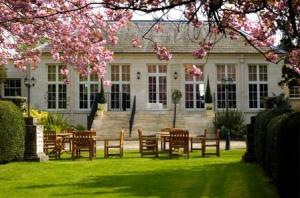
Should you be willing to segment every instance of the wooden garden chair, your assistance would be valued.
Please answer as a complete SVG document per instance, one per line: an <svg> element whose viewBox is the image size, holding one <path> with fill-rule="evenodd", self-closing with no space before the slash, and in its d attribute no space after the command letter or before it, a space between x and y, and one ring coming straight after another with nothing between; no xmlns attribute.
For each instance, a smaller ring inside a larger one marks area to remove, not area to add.
<svg viewBox="0 0 300 198"><path fill-rule="evenodd" d="M217 155L219 158L220 154L220 129L217 129L213 136L211 137L208 136L208 134L205 134L204 138L202 140L202 157L205 157L205 155ZM215 153L208 153L207 151L207 147L213 147L217 150L216 151Z"/></svg>
<svg viewBox="0 0 300 198"><path fill-rule="evenodd" d="M205 128L203 134L195 136L196 137L191 137L190 140L191 140L190 145L190 151L193 152L195 150L202 150L202 139L206 136L207 132L207 128L206 130ZM199 147L196 146L198 145Z"/></svg>
<svg viewBox="0 0 300 198"><path fill-rule="evenodd" d="M138 129L139 139L140 150L141 156L142 158L145 155L155 155L155 157L158 157L158 139L156 135L143 135L143 131L142 129Z"/></svg>
<svg viewBox="0 0 300 198"><path fill-rule="evenodd" d="M189 156L189 134L188 130L182 129L177 129L175 128L170 131L169 155L171 159L173 155L173 152L178 151L179 153L180 149L183 149L183 153L186 157L188 160Z"/></svg>
<svg viewBox="0 0 300 198"><path fill-rule="evenodd" d="M123 153L124 137L124 130L121 130L119 138L111 139L105 139L104 142L104 157L107 158L110 156L120 156L121 159L123 157ZM111 148L112 149L115 150L115 149L119 149L119 153L110 153ZM119 143L115 144L116 140Z"/></svg>
<svg viewBox="0 0 300 198"><path fill-rule="evenodd" d="M89 153L89 158L91 161L94 156L95 158L96 152L95 154L96 146L95 142L96 142L95 136L96 136L95 132L91 132L90 131L86 132L75 132L73 133L72 144L72 158L74 161L75 157L79 157L81 152L86 151Z"/></svg>
<svg viewBox="0 0 300 198"><path fill-rule="evenodd" d="M44 147L44 152L45 154L50 156L50 155L54 154L54 155L56 159L60 159L60 157L62 150L62 138L58 138L55 131L44 131L43 135Z"/></svg>

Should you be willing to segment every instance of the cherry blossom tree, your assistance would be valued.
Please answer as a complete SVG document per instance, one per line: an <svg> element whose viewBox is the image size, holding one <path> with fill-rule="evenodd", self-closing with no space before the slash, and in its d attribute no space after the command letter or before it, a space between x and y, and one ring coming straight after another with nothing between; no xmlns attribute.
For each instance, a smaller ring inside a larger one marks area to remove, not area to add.
<svg viewBox="0 0 300 198"><path fill-rule="evenodd" d="M300 74L300 1L294 0L0 0L0 64L6 64L11 59L18 68L25 70L29 64L33 68L37 67L40 60L42 48L48 46L53 58L61 63L75 68L80 74L86 75L93 71L103 76L107 65L113 59L113 53L108 46L116 45L118 41L117 33L122 28L129 25L133 12L154 13L160 13L152 27L157 33L164 34L164 29L160 25L160 21L172 20L172 10L180 13L176 19L180 20L184 23L189 23L198 29L206 32L206 36L197 45L193 53L194 58L205 58L217 42L223 37L234 39L241 37L249 44L259 51L268 60L274 62L287 58L291 67ZM153 50L159 60L170 60L172 56L171 52L161 43L153 42ZM278 35L290 39L290 44L282 50L277 50L275 41ZM140 38L131 38L133 47L141 48L141 39L148 39L149 30ZM60 71L67 78L69 69L67 66ZM200 72L191 70L196 73Z"/></svg>

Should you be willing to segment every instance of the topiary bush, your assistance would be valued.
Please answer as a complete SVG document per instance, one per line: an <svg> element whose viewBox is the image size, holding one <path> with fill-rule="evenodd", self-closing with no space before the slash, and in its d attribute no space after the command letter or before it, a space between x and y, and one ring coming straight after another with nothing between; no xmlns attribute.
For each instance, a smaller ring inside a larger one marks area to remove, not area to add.
<svg viewBox="0 0 300 198"><path fill-rule="evenodd" d="M15 160L19 160L23 158L24 152L25 127L24 129L25 124L22 113L18 107L11 102L7 101L0 101L0 157L0 163L4 163Z"/></svg>

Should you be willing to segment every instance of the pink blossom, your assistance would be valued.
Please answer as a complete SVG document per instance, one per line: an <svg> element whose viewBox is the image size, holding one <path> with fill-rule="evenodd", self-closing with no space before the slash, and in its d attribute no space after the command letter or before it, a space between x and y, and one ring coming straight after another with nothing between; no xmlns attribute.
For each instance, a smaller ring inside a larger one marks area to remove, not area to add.
<svg viewBox="0 0 300 198"><path fill-rule="evenodd" d="M202 75L203 71L202 73L201 69L194 65L193 64L192 68L189 68L188 71L191 75L195 76L200 75Z"/></svg>
<svg viewBox="0 0 300 198"><path fill-rule="evenodd" d="M207 51L203 48L201 47L197 49L192 52L192 55L196 58L202 59L203 58L207 55Z"/></svg>
<svg viewBox="0 0 300 198"><path fill-rule="evenodd" d="M265 54L266 58L270 61L272 62L276 62L278 59L278 54L277 54L273 52L267 52L269 53Z"/></svg>
<svg viewBox="0 0 300 198"><path fill-rule="evenodd" d="M170 54L169 50L165 47L161 46L156 43L155 42L154 49L155 53L156 51L156 55L159 60L165 60L167 61L171 59L172 58L172 54Z"/></svg>
<svg viewBox="0 0 300 198"><path fill-rule="evenodd" d="M139 38L133 38L132 41L132 46L136 48L141 48L142 46L141 47L141 42Z"/></svg>
<svg viewBox="0 0 300 198"><path fill-rule="evenodd" d="M105 80L107 81L103 81L103 84L108 87L110 87L112 85L111 81Z"/></svg>

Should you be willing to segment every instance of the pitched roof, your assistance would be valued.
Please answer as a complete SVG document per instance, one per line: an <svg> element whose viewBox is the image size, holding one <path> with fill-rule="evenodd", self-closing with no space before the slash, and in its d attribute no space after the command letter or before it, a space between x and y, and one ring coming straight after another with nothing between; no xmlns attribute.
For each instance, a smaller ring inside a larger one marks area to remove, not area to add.
<svg viewBox="0 0 300 198"><path fill-rule="evenodd" d="M205 33L201 32L197 29L192 26L182 22L160 22L160 27L161 25L164 31L163 33L156 33L153 27L146 36L146 37L166 47L173 53L190 53L200 45L198 43L205 37ZM155 23L152 21L133 21L129 26L121 30L118 34L118 43L111 49L116 53L144 53L153 52L153 42L146 39L141 40L142 44L142 48L136 48L132 47L131 38L136 37L141 38L151 27ZM242 38L236 40L232 40L228 38L223 37L214 47L211 51L211 53L258 53L253 47L245 43Z"/></svg>

